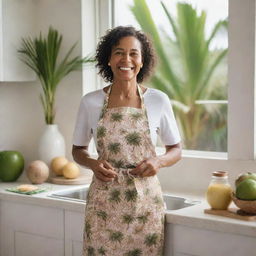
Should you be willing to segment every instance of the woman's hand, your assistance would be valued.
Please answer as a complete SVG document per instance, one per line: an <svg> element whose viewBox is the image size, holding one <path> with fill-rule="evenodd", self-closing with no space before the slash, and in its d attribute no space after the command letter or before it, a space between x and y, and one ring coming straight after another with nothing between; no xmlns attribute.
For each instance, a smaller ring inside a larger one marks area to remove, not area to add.
<svg viewBox="0 0 256 256"><path fill-rule="evenodd" d="M130 172L130 174L135 175L142 177L146 177L153 176L157 174L160 168L160 164L158 158L156 157L152 158L149 158L142 161Z"/></svg>
<svg viewBox="0 0 256 256"><path fill-rule="evenodd" d="M113 181L117 176L117 174L113 167L106 161L104 160L95 160L95 161L91 166L91 168L94 173L96 177L102 181L106 182Z"/></svg>

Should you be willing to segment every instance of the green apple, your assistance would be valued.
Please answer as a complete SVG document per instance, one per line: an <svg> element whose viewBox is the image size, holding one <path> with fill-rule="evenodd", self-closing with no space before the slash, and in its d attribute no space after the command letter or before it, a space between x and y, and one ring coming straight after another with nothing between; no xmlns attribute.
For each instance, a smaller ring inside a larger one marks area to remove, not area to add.
<svg viewBox="0 0 256 256"><path fill-rule="evenodd" d="M252 179L256 181L256 173L248 172L244 173L241 173L238 177L235 182L235 184L236 188L239 184L241 182L244 180L248 179Z"/></svg>
<svg viewBox="0 0 256 256"><path fill-rule="evenodd" d="M21 174L24 168L24 159L21 153L17 151L1 151L0 154L0 180L2 180L4 182L11 182L17 180L18 178Z"/></svg>
<svg viewBox="0 0 256 256"><path fill-rule="evenodd" d="M238 185L236 189L236 197L243 200L256 200L256 181L252 179L246 179L242 181L238 184Z"/></svg>

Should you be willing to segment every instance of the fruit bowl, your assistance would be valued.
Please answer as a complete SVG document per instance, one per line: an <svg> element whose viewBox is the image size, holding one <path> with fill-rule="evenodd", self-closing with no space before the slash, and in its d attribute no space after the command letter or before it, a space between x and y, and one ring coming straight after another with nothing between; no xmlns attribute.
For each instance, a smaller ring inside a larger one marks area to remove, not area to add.
<svg viewBox="0 0 256 256"><path fill-rule="evenodd" d="M232 195L232 199L235 205L243 211L247 213L254 214L256 214L256 200L242 200L237 198L233 192Z"/></svg>

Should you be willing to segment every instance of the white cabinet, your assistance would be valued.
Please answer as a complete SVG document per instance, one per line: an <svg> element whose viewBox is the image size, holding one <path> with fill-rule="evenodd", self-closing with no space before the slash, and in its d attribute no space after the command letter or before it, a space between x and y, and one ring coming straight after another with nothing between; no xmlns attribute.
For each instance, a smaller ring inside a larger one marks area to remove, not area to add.
<svg viewBox="0 0 256 256"><path fill-rule="evenodd" d="M0 227L1 231L0 244L0 256L43 256L47 255L64 256L64 210L56 208L44 207L40 206L1 200L0 203Z"/></svg>
<svg viewBox="0 0 256 256"><path fill-rule="evenodd" d="M218 232L209 230L194 228L186 226L173 224L168 224L166 230L166 241L165 254L167 256L209 256L224 255L241 256L250 256L255 255L256 247L256 237L244 236L234 234L222 232Z"/></svg>
<svg viewBox="0 0 256 256"><path fill-rule="evenodd" d="M66 210L65 213L65 256L82 256L83 240L84 218L84 213L79 212L69 211Z"/></svg>
<svg viewBox="0 0 256 256"><path fill-rule="evenodd" d="M38 32L36 28L37 25L36 20L36 6L39 2L32 0L0 0L0 81L28 81L35 80L35 74L20 61L17 51L20 47L22 37L32 37Z"/></svg>

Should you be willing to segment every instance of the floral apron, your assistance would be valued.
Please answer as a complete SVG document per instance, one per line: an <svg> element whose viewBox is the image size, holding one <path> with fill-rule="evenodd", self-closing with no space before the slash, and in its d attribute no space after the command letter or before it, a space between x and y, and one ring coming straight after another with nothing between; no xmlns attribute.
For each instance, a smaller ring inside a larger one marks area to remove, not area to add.
<svg viewBox="0 0 256 256"><path fill-rule="evenodd" d="M141 101L142 108L126 107L121 107L107 108L111 87L109 89L104 100L104 104L97 128L97 148L100 159L107 160L115 169L119 176L112 182L104 182L98 179L94 176L88 192L86 207L85 220L83 255L92 256L96 255L119 256L157 256L163 255L164 225L164 205L162 193L159 181L156 175L149 177L135 177L129 173L139 162L145 159L156 155L151 139L147 115L140 86L137 86Z"/></svg>

